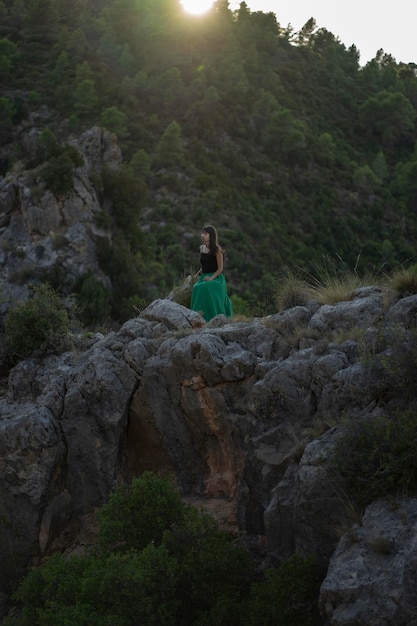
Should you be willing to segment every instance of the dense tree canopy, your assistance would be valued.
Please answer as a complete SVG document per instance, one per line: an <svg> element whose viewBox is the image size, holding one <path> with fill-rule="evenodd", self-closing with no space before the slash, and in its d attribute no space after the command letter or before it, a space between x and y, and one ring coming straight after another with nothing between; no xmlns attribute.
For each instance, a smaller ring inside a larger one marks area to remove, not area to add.
<svg viewBox="0 0 417 626"><path fill-rule="evenodd" d="M200 226L208 222L216 224L227 252L225 268L232 295L244 300L254 314L271 310L265 294L285 265L311 272L326 256L362 271L387 269L385 251L390 243L390 268L415 260L417 232L415 168L417 163L416 138L417 82L416 65L399 63L382 50L362 68L356 46L346 49L336 35L317 25L313 16L297 34L279 24L279 14L252 12L245 1L233 12L227 0L217 0L212 11L200 19L185 15L178 0L3 0L0 4L0 136L4 145L16 142L15 127L41 104L48 104L53 131L65 142L65 132L79 132L97 123L116 133L131 173L140 180L138 191L124 171L118 185L128 184L120 210L115 206L111 222L133 277L117 298L164 296L197 259ZM13 164L13 155L0 161L0 174L5 174ZM138 226L149 233L146 246L136 230ZM22 156L16 146L8 154ZM105 269L114 280L115 267ZM148 276L146 282L135 278L135 274Z"/></svg>

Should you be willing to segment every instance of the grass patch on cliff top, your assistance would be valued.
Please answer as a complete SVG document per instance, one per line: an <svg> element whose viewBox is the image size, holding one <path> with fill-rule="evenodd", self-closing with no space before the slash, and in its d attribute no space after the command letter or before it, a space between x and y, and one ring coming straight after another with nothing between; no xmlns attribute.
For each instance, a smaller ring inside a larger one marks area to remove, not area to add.
<svg viewBox="0 0 417 626"><path fill-rule="evenodd" d="M350 270L339 257L334 261L324 257L322 265L316 267L313 272L308 272L300 268L293 270L285 268L277 279L276 284L274 299L278 312L296 306L304 306L310 302L316 302L321 305L327 304L331 305L340 302L352 300L358 288L374 285L382 286L382 279L376 275L369 273L362 275L354 268Z"/></svg>

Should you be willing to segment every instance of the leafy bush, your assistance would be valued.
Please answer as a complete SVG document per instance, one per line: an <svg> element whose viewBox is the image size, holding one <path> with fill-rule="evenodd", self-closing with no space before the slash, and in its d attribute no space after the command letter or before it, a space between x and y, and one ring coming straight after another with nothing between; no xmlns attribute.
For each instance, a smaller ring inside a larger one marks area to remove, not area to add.
<svg viewBox="0 0 417 626"><path fill-rule="evenodd" d="M128 119L125 113L121 111L116 107L112 106L113 107L108 107L103 110L100 117L100 122L102 126L111 132L116 134L119 138L126 138L128 135L127 125Z"/></svg>
<svg viewBox="0 0 417 626"><path fill-rule="evenodd" d="M134 551L124 554L112 554L105 557L89 556L74 556L67 558L60 554L55 555L45 560L43 565L31 571L22 584L16 594L16 599L23 604L24 609L18 621L10 621L17 626L54 626L58 624L68 626L130 626L136 623L142 623L151 626L169 626L178 622L176 616L178 603L175 598L175 564L163 548L158 549L151 544L140 553Z"/></svg>
<svg viewBox="0 0 417 626"><path fill-rule="evenodd" d="M66 557L60 554L47 558L42 565L30 571L14 596L22 607L21 614L6 619L5 626L81 626L131 626L136 623L151 626L280 626L309 626L315 609L316 579L312 560L297 557L268 572L265 581L254 584L255 567L246 550L239 547L228 533L221 531L212 517L183 502L169 478L147 472L130 484L116 488L107 503L99 512L100 544L90 555Z"/></svg>
<svg viewBox="0 0 417 626"><path fill-rule="evenodd" d="M146 471L141 477L134 479L130 485L121 485L113 491L107 503L99 510L100 532L100 544L104 550L117 551L142 550L151 542L158 546L161 542L164 531L175 525L179 524L183 521L185 512L183 504L179 494L173 487L172 482L169 478Z"/></svg>
<svg viewBox="0 0 417 626"><path fill-rule="evenodd" d="M42 284L34 288L33 296L25 302L18 304L9 310L6 320L5 326L7 346L10 354L22 358L30 355L37 351L44 353L58 351L63 348L70 329L69 317L60 298L48 284Z"/></svg>
<svg viewBox="0 0 417 626"><path fill-rule="evenodd" d="M147 193L147 187L142 177L138 176L129 167L124 167L119 171L115 171L109 168L105 168L102 175L102 181L105 195L111 202L111 213L114 219L115 225L122 230L124 236L135 252L138 250L146 247L146 237L138 225L138 221L141 207L144 205Z"/></svg>
<svg viewBox="0 0 417 626"><path fill-rule="evenodd" d="M373 419L353 420L347 425L345 433L338 441L335 451L333 468L348 495L358 507L364 507L376 498L390 494L405 494L415 490L417 486L417 457L415 453L417 442L417 414L412 410L395 412L392 416L381 416Z"/></svg>
<svg viewBox="0 0 417 626"><path fill-rule="evenodd" d="M111 293L101 281L97 279L92 272L86 272L77 282L73 288L77 296L78 310L78 315L83 323L88 325L92 324L101 323L107 320L110 314L111 308Z"/></svg>
<svg viewBox="0 0 417 626"><path fill-rule="evenodd" d="M209 515L188 507L182 525L174 526L164 534L163 541L169 552L176 560L178 565L176 594L181 606L182 624L197 624L201 615L209 615L214 607L229 605L229 598L239 598L243 600L248 595L254 572L254 567L247 552L236 545L229 534L219 530L216 521ZM229 626L228 620L225 625Z"/></svg>
<svg viewBox="0 0 417 626"><path fill-rule="evenodd" d="M49 127L45 127L38 137L37 144L36 156L39 163L58 156L60 153L60 148L58 142L54 133Z"/></svg>
<svg viewBox="0 0 417 626"><path fill-rule="evenodd" d="M98 260L101 268L111 280L113 289L112 298L112 318L119 321L124 321L132 317L133 307L129 305L129 299L143 293L143 282L144 274L141 255L133 253L128 243L124 238L122 234L114 237L111 243L104 239L99 239L96 248Z"/></svg>
<svg viewBox="0 0 417 626"><path fill-rule="evenodd" d="M43 179L49 188L54 194L61 195L66 195L73 189L73 177L75 168L81 165L83 161L80 155L76 149L70 146L66 146L56 156L52 156L47 162L41 172Z"/></svg>
<svg viewBox="0 0 417 626"><path fill-rule="evenodd" d="M13 119L15 112L15 108L13 102L9 99L4 97L0 97L0 133L3 133L11 129L13 123Z"/></svg>
<svg viewBox="0 0 417 626"><path fill-rule="evenodd" d="M230 294L230 298L232 302L234 316L235 320L238 316L245 317L249 317L250 313L249 306L245 299L242 298L235 294Z"/></svg>
<svg viewBox="0 0 417 626"><path fill-rule="evenodd" d="M315 561L312 557L304 557L300 555L294 555L274 569L270 569L265 572L265 580L253 585L246 613L246 617L242 623L246 626L311 626L317 623L318 612L317 608L318 582Z"/></svg>

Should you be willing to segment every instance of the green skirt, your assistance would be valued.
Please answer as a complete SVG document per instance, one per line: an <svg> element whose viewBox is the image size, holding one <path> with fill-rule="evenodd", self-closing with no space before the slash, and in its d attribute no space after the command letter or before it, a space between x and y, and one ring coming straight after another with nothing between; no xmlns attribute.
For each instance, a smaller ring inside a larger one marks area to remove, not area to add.
<svg viewBox="0 0 417 626"><path fill-rule="evenodd" d="M206 322L218 315L222 314L228 317L233 317L233 312L232 303L227 293L227 286L224 274L219 274L213 281L205 281L204 278L213 274L211 273L201 274L198 280L193 286L191 300L191 309L200 312Z"/></svg>

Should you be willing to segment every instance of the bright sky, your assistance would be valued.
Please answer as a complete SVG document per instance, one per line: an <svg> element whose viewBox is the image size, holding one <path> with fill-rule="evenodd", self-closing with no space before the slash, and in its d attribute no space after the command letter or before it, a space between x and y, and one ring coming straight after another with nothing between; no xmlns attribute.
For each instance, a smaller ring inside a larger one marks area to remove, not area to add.
<svg viewBox="0 0 417 626"><path fill-rule="evenodd" d="M353 0L343 2L335 0L244 0L251 11L273 12L281 26L287 27L290 22L296 32L312 17L315 19L318 27L325 28L341 41L347 48L354 44L360 52L360 64L363 65L374 57L380 48L395 58L396 62L417 63L417 37L415 32L416 24L414 15L415 7L413 0L397 0L393 2L377 0ZM238 8L241 0L229 2L229 7L232 11Z"/></svg>

